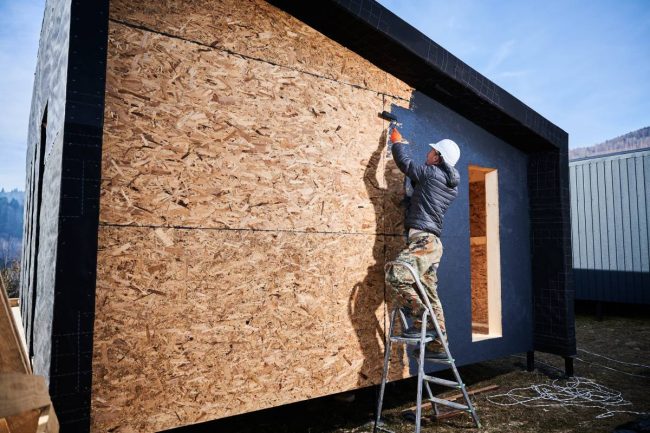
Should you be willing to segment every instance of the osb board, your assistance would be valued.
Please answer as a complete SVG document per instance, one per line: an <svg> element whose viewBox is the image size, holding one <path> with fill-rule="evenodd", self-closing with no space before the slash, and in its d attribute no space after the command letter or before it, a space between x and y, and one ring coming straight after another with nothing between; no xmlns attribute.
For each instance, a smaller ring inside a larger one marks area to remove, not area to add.
<svg viewBox="0 0 650 433"><path fill-rule="evenodd" d="M377 171L378 155L383 151L385 122L377 116L385 105L381 95L258 61L243 58L188 42L112 23L110 29L102 170L102 189L100 219L103 223L197 227L273 229L334 232L401 233L402 210L397 205L403 177L392 163ZM385 185L393 187L393 196L387 196ZM391 223L384 228L384 219Z"/></svg>
<svg viewBox="0 0 650 433"><path fill-rule="evenodd" d="M217 48L227 50L287 67L404 98L410 99L412 88L358 55L306 25L297 19L262 0L230 0L162 1L158 2L148 1L136 2L125 0L111 0L110 5L110 17L115 20L141 25L151 30L184 38Z"/></svg>
<svg viewBox="0 0 650 433"><path fill-rule="evenodd" d="M382 195L384 198L383 203L383 221L385 233L398 234L402 234L405 232L404 225L404 221L406 214L406 206L404 200L404 176L397 167L392 155L388 154L385 144L385 135L382 135L382 145L379 153L380 161L378 165L378 174L376 177L381 180ZM389 112L396 107L407 109L409 108L409 103L405 101L387 96L382 99L384 99L383 110Z"/></svg>
<svg viewBox="0 0 650 433"><path fill-rule="evenodd" d="M485 182L473 182L469 184L469 201L470 223L470 237L479 237L486 236L486 197Z"/></svg>
<svg viewBox="0 0 650 433"><path fill-rule="evenodd" d="M369 235L314 234L190 229L133 228L100 226L93 356L92 431L155 431L330 394L378 383L381 374L384 318L383 257L401 246L398 238ZM392 379L405 375L404 353L395 353Z"/></svg>
<svg viewBox="0 0 650 433"><path fill-rule="evenodd" d="M484 243L483 245L470 245L471 261L471 276L472 310L472 322L488 325L488 295L487 272L487 247ZM480 332L484 333L487 332L487 327Z"/></svg>

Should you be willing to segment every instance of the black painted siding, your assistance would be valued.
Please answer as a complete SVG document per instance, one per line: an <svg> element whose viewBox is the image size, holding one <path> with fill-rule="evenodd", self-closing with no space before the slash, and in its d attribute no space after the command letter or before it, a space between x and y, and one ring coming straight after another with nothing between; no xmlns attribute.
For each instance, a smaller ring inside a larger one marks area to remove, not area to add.
<svg viewBox="0 0 650 433"><path fill-rule="evenodd" d="M403 124L401 131L411 144L408 150L415 161L424 161L430 148L427 144L445 138L453 139L460 146L461 156L456 166L460 175L458 195L445 214L441 237L444 250L438 271L438 292L443 305L451 349L459 366L533 350L533 335L531 263L529 196L526 181L529 158L527 154L493 135L421 92L415 92L407 109L394 104L390 109ZM498 169L500 260L501 258L502 337L472 342L471 280L469 188L468 169L469 164ZM417 364L412 361L410 374L417 374Z"/></svg>
<svg viewBox="0 0 650 433"><path fill-rule="evenodd" d="M529 154L528 182L530 201L534 319L534 349L564 356L576 355L574 301L574 293L571 262L570 214L568 168L568 145L560 150L552 150Z"/></svg>

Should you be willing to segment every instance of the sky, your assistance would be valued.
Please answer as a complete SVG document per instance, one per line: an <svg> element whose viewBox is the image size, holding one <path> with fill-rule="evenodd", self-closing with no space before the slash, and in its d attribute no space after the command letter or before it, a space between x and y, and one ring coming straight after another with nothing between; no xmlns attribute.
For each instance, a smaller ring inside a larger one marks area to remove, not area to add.
<svg viewBox="0 0 650 433"><path fill-rule="evenodd" d="M28 124L40 32L44 9L44 0L0 0L0 187L9 190L16 188L24 191Z"/></svg>
<svg viewBox="0 0 650 433"><path fill-rule="evenodd" d="M378 0L383 5L453 54L555 124L569 133L569 143L572 148L592 145L650 125L650 0Z"/></svg>
<svg viewBox="0 0 650 433"><path fill-rule="evenodd" d="M570 148L596 144L634 130L650 125L650 0L378 0L382 4L466 63L569 133ZM27 129L40 30L45 0L0 0L0 189L24 188Z"/></svg>

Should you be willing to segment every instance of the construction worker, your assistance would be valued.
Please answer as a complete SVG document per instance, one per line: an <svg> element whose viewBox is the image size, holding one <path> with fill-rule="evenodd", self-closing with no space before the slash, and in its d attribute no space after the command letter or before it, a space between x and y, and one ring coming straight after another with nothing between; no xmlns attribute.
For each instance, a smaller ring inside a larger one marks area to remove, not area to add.
<svg viewBox="0 0 650 433"><path fill-rule="evenodd" d="M440 359L446 357L440 338L446 338L445 320L441 303L437 293L437 270L443 251L443 247L440 238L444 215L450 204L456 198L459 179L459 173L454 167L460 156L460 149L454 141L447 139L429 145L432 149L428 152L425 163L418 164L410 158L408 141L404 140L397 128L393 128L390 137L393 157L398 167L413 183L413 194L410 200L404 225L408 233L407 247L399 253L396 260L409 263L416 271L432 306L443 335L428 343L425 352L425 359ZM404 337L419 338L421 333L421 319L425 306L413 285L414 281L409 271L402 266L393 266L387 271L386 279L392 291L394 301L410 315L414 324L403 332ZM434 330L427 330L427 335L434 335Z"/></svg>

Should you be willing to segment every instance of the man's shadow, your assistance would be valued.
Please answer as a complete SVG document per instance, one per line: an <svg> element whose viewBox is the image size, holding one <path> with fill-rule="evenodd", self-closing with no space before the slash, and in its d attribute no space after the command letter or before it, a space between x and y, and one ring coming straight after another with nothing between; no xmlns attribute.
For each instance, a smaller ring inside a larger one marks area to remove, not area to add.
<svg viewBox="0 0 650 433"><path fill-rule="evenodd" d="M403 196L403 175L397 168L393 160L385 158L386 148L386 130L384 130L364 172L364 183L375 212L377 227L373 251L374 263L368 267L366 277L355 285L349 298L348 313L356 334L364 359L360 369L357 384L361 387L379 383L382 374L384 350L383 345L389 324L386 302L390 300L384 277L384 265L388 257L393 257L404 245L404 237L399 234L403 229L403 221L404 209L400 202ZM397 346L393 350L391 372L403 371L402 355L395 357ZM378 179L378 174L383 174L383 182ZM398 354L403 354L403 348L399 346Z"/></svg>

